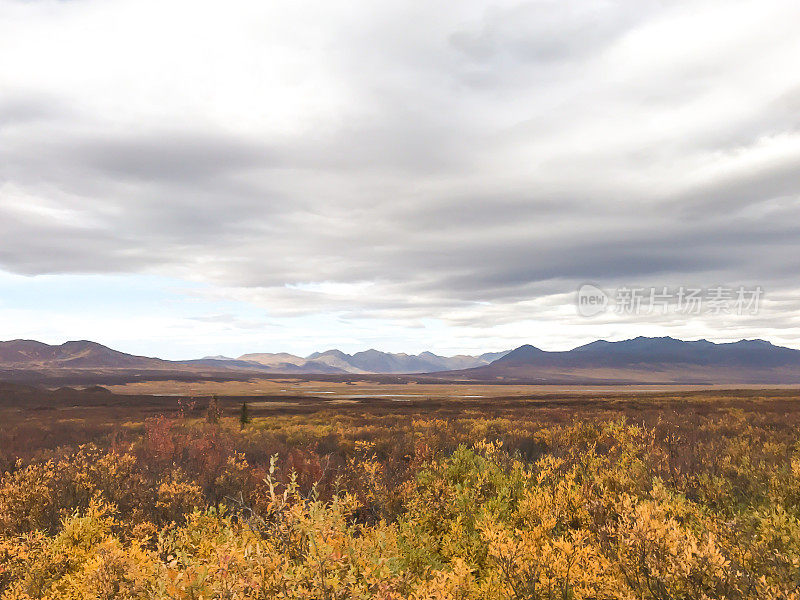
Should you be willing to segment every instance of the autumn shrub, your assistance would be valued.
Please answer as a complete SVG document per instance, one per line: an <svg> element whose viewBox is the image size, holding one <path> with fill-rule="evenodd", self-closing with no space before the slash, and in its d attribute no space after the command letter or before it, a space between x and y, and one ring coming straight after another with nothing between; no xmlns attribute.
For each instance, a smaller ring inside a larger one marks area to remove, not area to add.
<svg viewBox="0 0 800 600"><path fill-rule="evenodd" d="M800 573L800 450L798 430L772 415L745 415L737 410L682 419L661 415L649 423L620 418L544 424L537 419L464 416L451 419L427 418L293 416L254 423L243 429L232 418L213 423L185 418L149 420L140 438L106 447L90 444L14 463L0 479L0 598L133 598L482 599L744 600L750 598L799 600Z"/></svg>

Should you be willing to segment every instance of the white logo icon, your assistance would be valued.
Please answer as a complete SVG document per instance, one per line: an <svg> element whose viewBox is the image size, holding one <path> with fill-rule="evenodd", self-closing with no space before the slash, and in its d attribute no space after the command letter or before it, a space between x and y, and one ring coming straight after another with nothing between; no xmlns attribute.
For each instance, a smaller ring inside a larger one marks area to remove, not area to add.
<svg viewBox="0 0 800 600"><path fill-rule="evenodd" d="M607 311L609 300L608 296L603 290L596 286L591 284L584 284L578 289L577 298L577 310L579 315L586 317L591 317Z"/></svg>

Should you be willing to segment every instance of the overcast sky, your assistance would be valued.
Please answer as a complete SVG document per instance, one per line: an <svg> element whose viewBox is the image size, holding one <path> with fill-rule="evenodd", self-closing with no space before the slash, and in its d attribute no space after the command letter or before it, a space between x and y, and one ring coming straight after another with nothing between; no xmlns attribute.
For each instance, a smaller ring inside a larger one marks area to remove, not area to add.
<svg viewBox="0 0 800 600"><path fill-rule="evenodd" d="M642 334L720 340L758 337L800 348L800 4L795 0L540 0L529 2L387 2L116 0L0 0L0 339L34 338L49 342L88 338L128 351L173 358L283 350L304 354L328 348L454 353L499 350L529 343L548 349L568 348L596 338L619 339ZM587 319L575 311L576 289L587 281L611 293L623 286L763 287L758 314L606 313Z"/></svg>

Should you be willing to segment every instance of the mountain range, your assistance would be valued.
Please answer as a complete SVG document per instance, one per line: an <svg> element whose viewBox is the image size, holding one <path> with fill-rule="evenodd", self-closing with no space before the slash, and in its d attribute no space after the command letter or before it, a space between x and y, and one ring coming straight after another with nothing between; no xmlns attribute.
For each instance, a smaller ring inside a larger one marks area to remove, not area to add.
<svg viewBox="0 0 800 600"><path fill-rule="evenodd" d="M286 353L277 353L247 354L240 356L237 360L257 363L284 372L311 373L351 373L358 374L377 373L390 374L413 373L425 373L465 369L487 365L508 352L486 353L478 356L460 355L448 357L437 355L428 351L415 355L403 353L389 353L372 349L356 353L351 355L335 349L322 352L316 352L304 358Z"/></svg>
<svg viewBox="0 0 800 600"><path fill-rule="evenodd" d="M446 357L427 352L418 354L392 353L370 350L349 354L333 349L303 357L285 353L251 353L235 358L211 356L195 360L173 361L127 354L90 341L72 341L57 346L30 340L14 340L0 343L0 368L7 372L76 370L106 372L139 372L224 373L229 377L251 377L255 374L322 374L327 375L416 374L432 380L569 384L685 383L690 384L800 384L800 350L777 346L765 340L743 340L727 343L716 343L705 340L685 341L669 337L639 337L620 341L599 340L567 351L547 351L526 344L508 352L487 353L478 356L462 355Z"/></svg>
<svg viewBox="0 0 800 600"><path fill-rule="evenodd" d="M685 341L669 337L640 337L615 342L600 340L567 351L553 352L545 351L530 345L523 345L486 366L438 374L471 380L488 381L524 381L534 383L584 384L593 383L665 383L708 384L737 383L793 384L800 383L800 350L773 345L768 341L757 339L725 343L715 343L707 340Z"/></svg>
<svg viewBox="0 0 800 600"><path fill-rule="evenodd" d="M427 351L417 355L383 352L372 349L350 355L336 349L313 353L306 358L286 353L253 353L234 358L222 356L211 356L196 360L174 361L132 355L117 351L92 341L70 341L60 345L50 345L32 340L13 340L0 343L0 367L15 369L136 369L159 370L206 369L256 371L284 374L376 374L420 373L455 370L487 365L507 352L488 353L478 356L459 355L446 358Z"/></svg>

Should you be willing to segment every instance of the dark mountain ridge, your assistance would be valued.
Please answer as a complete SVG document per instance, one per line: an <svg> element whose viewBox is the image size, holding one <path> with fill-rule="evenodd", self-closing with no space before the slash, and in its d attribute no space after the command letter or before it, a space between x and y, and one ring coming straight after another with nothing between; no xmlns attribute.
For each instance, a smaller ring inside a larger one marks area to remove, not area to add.
<svg viewBox="0 0 800 600"><path fill-rule="evenodd" d="M767 341L758 339L721 343L716 343L706 340L686 341L668 337L640 337L615 342L600 340L566 351L544 351L530 345L521 346L486 366L446 374L479 380L514 379L521 380L571 382L603 381L614 382L715 383L739 382L744 383L800 383L800 350L777 346Z"/></svg>

